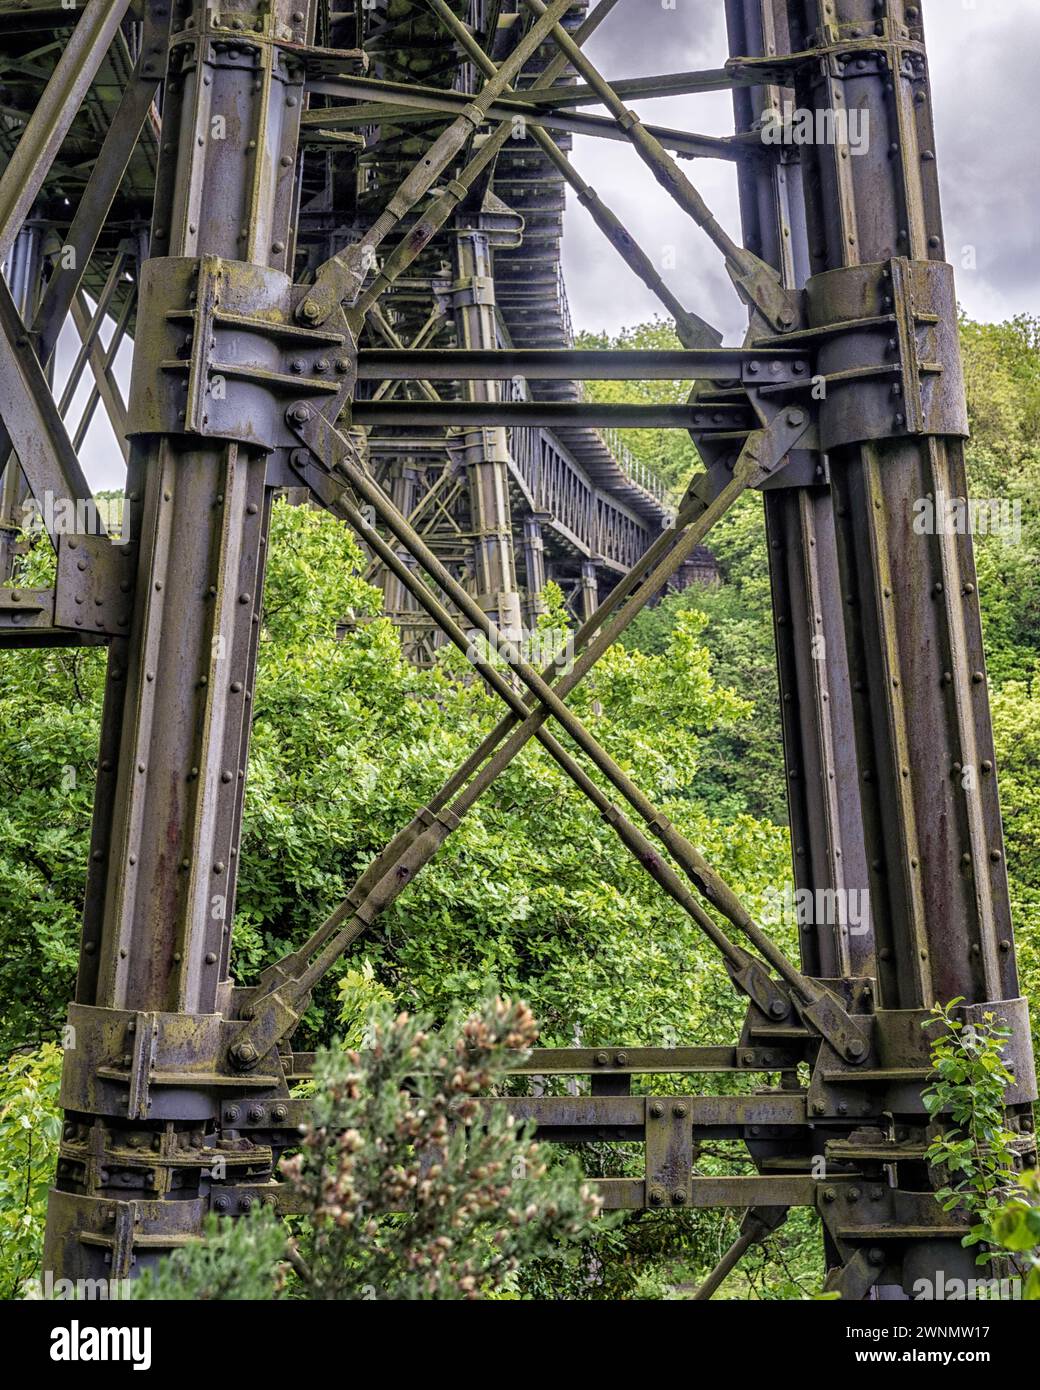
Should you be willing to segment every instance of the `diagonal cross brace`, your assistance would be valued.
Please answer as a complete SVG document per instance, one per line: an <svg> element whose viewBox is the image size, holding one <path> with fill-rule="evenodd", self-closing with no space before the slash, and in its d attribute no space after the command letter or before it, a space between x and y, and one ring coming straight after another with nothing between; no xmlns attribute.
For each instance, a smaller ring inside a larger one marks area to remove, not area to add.
<svg viewBox="0 0 1040 1390"><path fill-rule="evenodd" d="M250 1068L296 1026L312 988L349 946L402 892L460 823L462 818L539 729L548 711L535 710L522 719L510 714L434 797L368 866L344 900L301 947L262 973L254 1000L244 1012L249 1021L230 1053L234 1065ZM678 539L664 532L578 634L581 642L598 633L557 687L565 692L580 680L652 596L656 594L746 486L746 482L729 479L707 501L695 500L677 518ZM344 448L350 444L336 434ZM643 576L633 591L636 576Z"/></svg>
<svg viewBox="0 0 1040 1390"><path fill-rule="evenodd" d="M89 0L86 5L0 180L0 261L6 257L45 180L129 6L129 0Z"/></svg>
<svg viewBox="0 0 1040 1390"><path fill-rule="evenodd" d="M530 130L535 141L572 188L599 228L633 271L658 298L674 318L679 339L687 347L716 347L723 341L720 332L695 313L687 309L668 287L645 252L638 245L620 220L576 170L565 153L548 132L532 124ZM488 56L444 0L426 0L475 64L491 79L498 74L499 68ZM506 94L515 94L512 88L506 88Z"/></svg>
<svg viewBox="0 0 1040 1390"><path fill-rule="evenodd" d="M490 168L512 133L512 121L503 121L493 133L487 137L475 155L436 197L381 266L372 283L348 318L354 331L359 331L366 313L416 258L448 219L481 175ZM602 0L575 33L575 43L585 43L620 0ZM569 62L564 55L559 55L542 74L544 81L553 82L566 71Z"/></svg>
<svg viewBox="0 0 1040 1390"><path fill-rule="evenodd" d="M336 927L350 911L351 921L330 940L324 927L296 957L298 963L324 942L320 957L256 1006L253 1023L239 1041L238 1064L252 1065L273 1043L263 1022L281 1034L294 1024L309 990L371 918L393 900L527 739L538 734L547 717L555 717L675 856L696 886L743 932L797 992L800 1012L813 1009L815 1023L841 1054L852 1059L865 1056L866 1044L858 1027L832 995L801 975L758 927L731 890L694 848L637 788L560 699L558 691L572 688L600 653L591 649L613 640L622 614L584 655L581 674L571 671L554 691L529 666L507 650L507 662L540 702L498 755L479 771L463 794L441 815L432 815L414 835L402 832L363 877L341 915L332 915ZM470 596L452 579L352 456L351 443L319 416L302 406L290 408L289 418L314 454L345 476L355 492L379 513L389 528L475 625L494 641L499 635ZM800 416L800 428L792 426L790 412L750 438L731 481L676 546L669 560L656 568L650 580L665 581L659 572L689 552L716 517L720 499L728 494L722 510L757 476L775 466L808 427L808 417ZM413 578L415 596L465 651L470 643L444 608ZM616 810L566 753L566 768L607 817ZM652 872L661 862L655 853L646 860L641 833L611 820L628 846ZM504 680L505 697L518 718L528 707ZM400 564L390 547L379 541L395 565ZM496 671L492 686L503 694ZM366 896L357 901L364 884Z"/></svg>
<svg viewBox="0 0 1040 1390"><path fill-rule="evenodd" d="M29 337L6 283L0 278L0 418L5 422L31 493L42 504L49 495L53 502L66 499L73 503L73 515L81 515L84 504L93 496ZM57 547L56 517L59 511L52 505L41 509L48 522L51 543Z"/></svg>
<svg viewBox="0 0 1040 1390"><path fill-rule="evenodd" d="M725 935L637 827L618 808L549 732L539 728L535 737L617 833L623 844L672 899L680 905L722 953L732 979L767 1016L778 1017L790 1012L790 1002L769 977L765 967ZM350 486L322 470L309 454L303 459L294 459L295 469L327 509L349 523L464 655L471 651L471 638L425 584L368 523ZM522 719L528 712L521 695L492 663L478 658L473 664L486 683Z"/></svg>
<svg viewBox="0 0 1040 1390"><path fill-rule="evenodd" d="M570 8L572 0L552 0L552 4L520 40L509 57L473 99L469 106L434 142L402 182L382 213L360 242L354 243L332 257L318 269L314 283L300 303L299 316L313 327L322 324L337 305L354 301L375 251L385 238L426 194L483 121L494 99L500 95L547 38L553 26Z"/></svg>
<svg viewBox="0 0 1040 1390"><path fill-rule="evenodd" d="M776 331L788 331L801 321L801 295L784 288L775 270L754 254L737 244L717 221L701 195L673 158L627 106L584 54L564 27L557 23L552 28L552 37L570 62L596 92L656 179L724 254L728 272L742 298L757 309ZM525 6L541 20L549 13L541 0L524 0Z"/></svg>

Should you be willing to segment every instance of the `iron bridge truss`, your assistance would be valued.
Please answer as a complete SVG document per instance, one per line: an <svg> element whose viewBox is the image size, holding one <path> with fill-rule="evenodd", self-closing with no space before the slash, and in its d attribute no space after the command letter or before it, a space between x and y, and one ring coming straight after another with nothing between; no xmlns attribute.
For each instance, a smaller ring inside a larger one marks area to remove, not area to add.
<svg viewBox="0 0 1040 1390"><path fill-rule="evenodd" d="M4 471L0 632L5 646L107 644L108 668L78 977L61 1089L66 1121L48 1223L46 1264L65 1277L122 1276L198 1234L206 1214L283 1201L276 1160L295 1140L306 1103L291 1094L313 1060L292 1050L292 1034L316 985L422 868L519 750L535 738L719 954L748 1014L733 1046L536 1050L517 1073L578 1078L575 1093L497 1098L553 1142L623 1141L644 1147L644 1176L598 1180L607 1206L743 1209L740 1239L699 1292L708 1298L742 1254L800 1205L820 1212L831 1286L847 1299L897 1295L929 1272L962 1270L964 1224L937 1204L924 1150L934 1129L920 1097L930 1064L922 1022L934 1001L962 996L965 1020L993 1012L1013 1031L1008 1117L1022 1165L1035 1165L1035 1073L1016 971L971 537L912 533L914 498L964 495L965 407L952 272L944 256L921 4L900 0L724 0L732 56L721 69L606 82L582 47L619 0L377 0L356 9L296 0L92 0L71 12L48 0L1 0L4 171L0 177L0 414ZM248 988L235 987L227 968L271 498L295 488L357 529L397 606L464 649L482 632L509 660L476 668L506 707L500 724L368 867L325 923ZM604 750L565 699L641 608L693 560L714 522L751 488L764 493L796 886L817 892L870 891L865 929L810 924L790 960L725 881ZM615 516L605 543L565 521L583 590L574 664L535 671L508 641L520 605L507 508L528 487L527 601L538 572L537 458L518 470L519 438L575 460L600 428L686 429L703 460L669 526L644 480L608 475L595 502L644 527L626 551ZM744 345L734 349L674 291L567 154L573 132L628 143L718 253L749 313ZM556 269L563 184L574 190L619 258L661 299L683 346L674 352L583 353L570 348ZM72 378L88 371L127 457L128 540L68 519L90 495L78 457L87 423L66 424L72 389L50 391L57 335L70 316L83 341ZM759 127L786 102L821 112L867 112L871 145L854 159L841 141L792 149L764 144ZM643 123L630 102L730 89L736 133L722 140ZM39 504L57 556L52 588L18 586L18 514L26 487ZM685 169L712 156L737 165L744 244L726 234ZM684 404L606 405L588 402L574 383L604 377L690 381ZM699 1174L702 1143L742 1141L752 1174ZM699 1094L696 1078L713 1073L752 1080L732 1095ZM469 496L465 554L450 533L459 479ZM633 1092L639 1075L686 1077L677 1095ZM128 400L112 371L119 340L135 344Z"/></svg>

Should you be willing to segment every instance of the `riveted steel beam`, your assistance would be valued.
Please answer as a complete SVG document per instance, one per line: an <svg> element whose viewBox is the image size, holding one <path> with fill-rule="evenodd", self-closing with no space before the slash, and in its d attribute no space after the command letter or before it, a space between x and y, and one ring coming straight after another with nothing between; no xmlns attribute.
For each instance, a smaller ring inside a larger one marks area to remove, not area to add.
<svg viewBox="0 0 1040 1390"><path fill-rule="evenodd" d="M518 377L536 380L744 380L751 384L759 370L768 377L771 366L777 381L792 390L800 389L795 376L808 380L808 354L792 349L769 350L764 348L657 350L571 350L502 348L494 351L454 350L401 350L361 349L358 359L358 380L507 380ZM774 363L784 370L777 374Z"/></svg>
<svg viewBox="0 0 1040 1390"><path fill-rule="evenodd" d="M199 1202L191 1229L197 1233L208 1201L209 1164L201 1150L137 1164L121 1155L120 1119L213 1130L220 1116L221 1067L230 1010L230 937L270 499L265 463L283 413L278 384L292 375L280 363L306 333L294 325L290 281L283 268L293 239L294 179L303 73L295 50L314 30L314 8L279 2L250 11L250 27L192 0L174 11L163 111L168 133L159 167L151 239L153 257L143 268L130 414L133 442L128 481L134 602L129 634L110 645L101 754L75 1010L76 1051L68 1057L62 1088L70 1124L58 1187L52 1194L45 1262L69 1275L118 1274L178 1243L185 1200ZM82 1239L83 1211L104 1210L117 1181L141 1200L176 1195L145 1245L132 1236L120 1246ZM260 1147L243 1157L242 1172L270 1174L271 1152ZM193 344L186 358L167 346Z"/></svg>

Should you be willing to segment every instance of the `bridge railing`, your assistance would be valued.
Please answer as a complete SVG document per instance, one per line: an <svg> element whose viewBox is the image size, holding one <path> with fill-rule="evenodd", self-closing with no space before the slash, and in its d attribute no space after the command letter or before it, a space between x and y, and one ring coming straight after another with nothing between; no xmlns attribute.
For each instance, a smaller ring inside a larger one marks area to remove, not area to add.
<svg viewBox="0 0 1040 1390"><path fill-rule="evenodd" d="M593 485L578 465L548 431L535 428L521 428L508 431L509 452L515 469L522 480L536 510L548 514L593 555L597 555L616 566L629 567L634 564L653 538L649 526L632 515L602 490Z"/></svg>

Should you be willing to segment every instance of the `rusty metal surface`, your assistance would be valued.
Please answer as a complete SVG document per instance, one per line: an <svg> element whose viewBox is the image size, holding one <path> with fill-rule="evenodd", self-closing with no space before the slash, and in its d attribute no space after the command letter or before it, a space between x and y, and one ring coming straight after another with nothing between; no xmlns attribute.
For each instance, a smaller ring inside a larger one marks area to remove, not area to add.
<svg viewBox="0 0 1040 1390"><path fill-rule="evenodd" d="M107 642L109 662L79 971L62 1092L66 1123L48 1228L47 1264L66 1275L125 1274L199 1234L204 1216L284 1201L274 1173L307 1108L289 1093L314 1060L291 1052L291 1036L316 984L433 855L530 738L539 738L657 882L719 950L748 1014L728 1047L541 1049L517 1065L513 1083L528 1093L491 1098L550 1142L626 1145L632 1176L596 1179L607 1207L748 1208L741 1237L700 1291L707 1298L745 1251L799 1205L820 1211L834 1290L853 1300L957 1260L964 1227L935 1204L926 1160L927 1009L960 994L965 1021L992 1010L1014 1033L1008 1121L1019 1163L1035 1163L1035 1066L1017 981L970 536L911 536L907 508L922 494L964 495L965 408L952 273L944 259L921 8L896 0L724 0L733 60L724 70L608 84L581 47L619 1L507 0L490 29L478 4L467 29L441 0L404 0L391 63L373 7L247 3L232 13L198 0L134 11L91 0L48 86L30 60L41 33L67 34L70 15L36 0L0 10L11 90L0 177L0 241L15 248L0 298L0 455L15 447L3 488L2 581L11 579L22 472L37 499L88 500L74 431L48 389L48 363L66 313L83 329L75 370L95 372L95 394L129 438L129 542L115 545L98 528L47 526L58 551L54 590L0 587L0 645ZM548 576L562 580L579 620L573 669L475 668L506 705L502 722L370 865L324 924L249 989L234 988L229 957L269 513L274 490L290 485L345 518L369 544L391 610L424 653L474 627L496 640L537 619L536 594ZM764 492L796 883L814 891L870 890L865 929L810 923L789 961L750 910L596 741L564 700L645 604L686 573L710 527L751 486ZM720 254L750 316L746 345L732 350L675 294L570 161L568 125L628 142ZM565 181L676 323L683 353L575 353L557 264ZM674 157L688 138L644 123L626 104L649 94L732 89L736 136L695 148L737 163L745 244L729 238ZM875 123L871 152L854 161L829 143L781 159L754 136L755 123L784 93L823 112L853 103ZM690 430L704 462L677 510L595 432L610 421ZM585 402L576 383L588 378L692 381L687 403L608 407ZM134 339L133 381L125 411L97 332L106 309ZM43 283L40 222L47 219L84 254ZM735 1145L731 1172L699 1171L706 1139ZM436 523L447 511L467 545L447 547ZM657 1096L654 1077L672 1074L688 1094ZM514 107L533 114L528 133L513 139ZM432 75L425 56L435 42L447 61ZM573 114L594 98L608 116ZM722 1093L695 1090L702 1072Z"/></svg>

